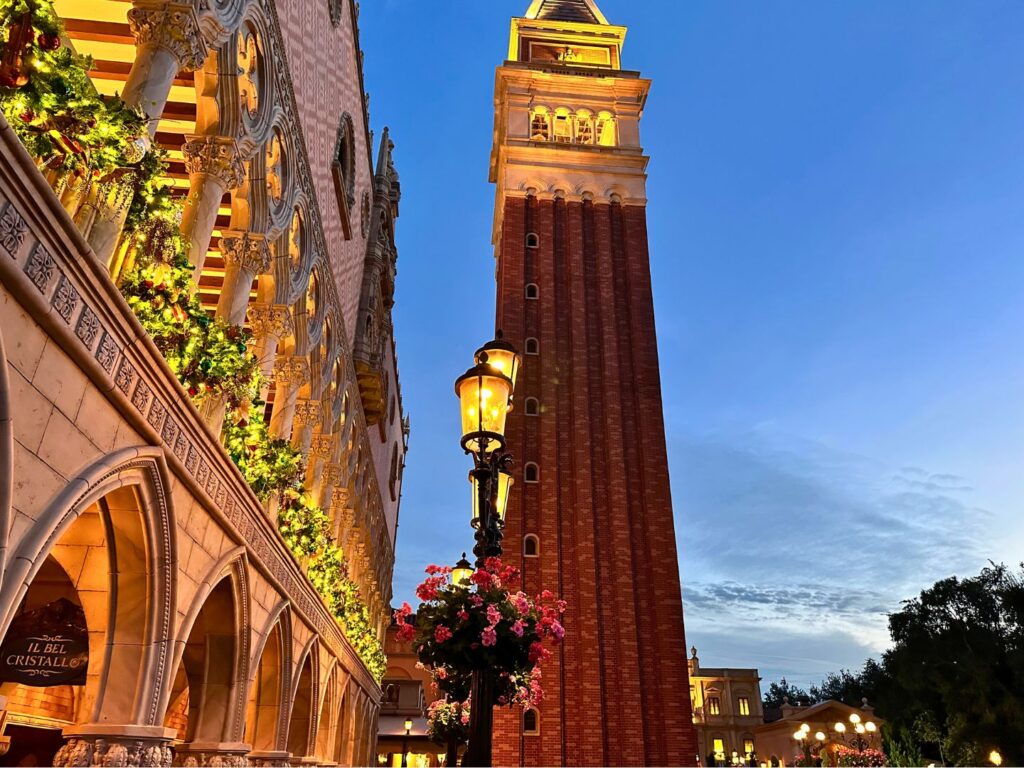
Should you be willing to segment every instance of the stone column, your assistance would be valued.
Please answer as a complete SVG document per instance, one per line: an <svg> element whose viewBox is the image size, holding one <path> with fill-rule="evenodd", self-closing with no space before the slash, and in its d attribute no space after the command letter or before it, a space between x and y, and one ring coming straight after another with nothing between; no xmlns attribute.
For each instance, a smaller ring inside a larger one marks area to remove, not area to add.
<svg viewBox="0 0 1024 768"><path fill-rule="evenodd" d="M165 2L161 0L137 0L134 7L128 11L129 26L136 43L136 55L121 96L127 105L141 108L148 118L148 134L140 139L140 158L148 150L167 101L174 79L180 70L192 70L202 65L207 55L207 46L201 32L192 3ZM93 202L95 208L88 231L88 241L98 259L109 266L120 239L128 210L128 204L119 206L97 189Z"/></svg>
<svg viewBox="0 0 1024 768"><path fill-rule="evenodd" d="M173 752L170 744L177 734L174 729L157 726L113 725L105 723L66 727L63 731L65 742L54 758L54 766L62 767L97 766L156 766L160 768L168 768L172 765Z"/></svg>
<svg viewBox="0 0 1024 768"><path fill-rule="evenodd" d="M296 402L299 388L308 380L309 374L308 363L304 357L282 355L277 357L273 370L274 377L277 384L274 406L269 427L269 431L272 437L287 440L291 438L292 424L295 414Z"/></svg>
<svg viewBox="0 0 1024 768"><path fill-rule="evenodd" d="M271 257L270 249L265 236L252 232L224 232L221 241L221 249L225 264L225 277L217 308L216 315L231 325L240 325L245 321L252 283L256 275L266 272L270 265Z"/></svg>
<svg viewBox="0 0 1024 768"><path fill-rule="evenodd" d="M128 14L129 25L137 46L136 56L121 96L128 105L141 107L150 120L149 132L151 137L156 134L157 122L164 110L173 82L179 71L196 69L202 65L207 55L207 49L192 2L167 2L163 0L137 0Z"/></svg>
<svg viewBox="0 0 1024 768"><path fill-rule="evenodd" d="M197 278L201 271L209 246L221 202L226 192L242 185L245 180L245 168L237 145L234 139L216 136L188 136L183 151L186 168L189 174L190 190L184 206L182 218L182 231L189 244L189 261L195 266ZM243 237L242 233L231 233L236 237Z"/></svg>
<svg viewBox="0 0 1024 768"><path fill-rule="evenodd" d="M325 471L326 463L334 451L336 435L317 434L312 437L310 448L310 459L307 470L306 485L311 491L314 498L320 502Z"/></svg>
<svg viewBox="0 0 1024 768"><path fill-rule="evenodd" d="M259 362L264 381L263 388L260 393L261 399L266 400L274 373L274 367L278 345L282 339L293 332L291 309L286 305L260 304L249 305L247 311L248 318L255 342L253 350Z"/></svg>
<svg viewBox="0 0 1024 768"><path fill-rule="evenodd" d="M324 509L330 509L333 502L335 489L341 481L343 474L343 465L336 463L325 463L320 478L320 484L319 488L314 489L319 502Z"/></svg>
<svg viewBox="0 0 1024 768"><path fill-rule="evenodd" d="M291 442L293 446L309 455L312 441L312 429L320 422L322 410L320 401L309 399L296 400L294 411L294 424Z"/></svg>

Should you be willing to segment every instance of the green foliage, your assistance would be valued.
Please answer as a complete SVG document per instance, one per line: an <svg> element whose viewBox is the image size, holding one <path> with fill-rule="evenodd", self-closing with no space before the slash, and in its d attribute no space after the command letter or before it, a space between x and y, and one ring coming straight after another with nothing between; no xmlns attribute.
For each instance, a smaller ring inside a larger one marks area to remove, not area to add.
<svg viewBox="0 0 1024 768"><path fill-rule="evenodd" d="M783 706L784 702L787 697L791 705L799 705L810 703L811 699L807 691L791 684L790 685L784 676L779 682L771 682L762 699L764 709L777 709Z"/></svg>
<svg viewBox="0 0 1024 768"><path fill-rule="evenodd" d="M135 314L162 353L174 373L193 399L200 401L209 396L225 398L228 408L235 409L258 399L261 379L257 360L247 350L248 334L241 327L228 325L207 315L193 291L192 267L182 256L172 262L154 262L141 264L126 275L121 286L122 293Z"/></svg>
<svg viewBox="0 0 1024 768"><path fill-rule="evenodd" d="M61 43L62 26L49 0L0 0L0 17L8 34L4 35L3 53L14 59L14 66L0 80L0 105L9 123L33 156L44 161L48 169L82 175L103 176L137 162L145 151L146 118L140 111L127 107L119 97L105 98L98 95L88 77L91 62ZM21 48L17 50L17 40L12 41L11 30L17 30L26 21L30 22Z"/></svg>
<svg viewBox="0 0 1024 768"><path fill-rule="evenodd" d="M265 421L259 411L245 419L237 411L225 423L222 438L228 453L260 500L265 501L275 494L279 494L301 482L304 466L302 453L285 440L271 438ZM254 407L262 403L254 402Z"/></svg>

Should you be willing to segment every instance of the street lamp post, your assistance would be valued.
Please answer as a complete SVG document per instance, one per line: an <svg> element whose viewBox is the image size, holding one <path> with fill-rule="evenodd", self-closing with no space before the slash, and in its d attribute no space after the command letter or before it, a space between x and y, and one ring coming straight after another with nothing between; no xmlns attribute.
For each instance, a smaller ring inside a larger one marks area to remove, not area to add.
<svg viewBox="0 0 1024 768"><path fill-rule="evenodd" d="M503 339L500 330L495 339L475 352L474 366L456 380L455 390L460 402L462 425L461 446L473 459L474 466L468 475L473 491L472 524L475 531L476 568L484 567L487 558L501 556L505 512L512 483L510 468L513 456L505 450L505 427L521 359L516 349ZM463 766L490 766L492 762L493 693L495 681L491 670L475 670L472 677L469 746L463 761ZM459 573L465 574L462 558Z"/></svg>
<svg viewBox="0 0 1024 768"><path fill-rule="evenodd" d="M842 740L849 743L861 753L872 744L873 735L878 731L875 723L871 721L863 722L860 716L856 713L852 713L849 718L853 731L848 737L849 730L844 722L838 722L832 727Z"/></svg>
<svg viewBox="0 0 1024 768"><path fill-rule="evenodd" d="M402 768L407 768L408 764L408 741L413 726L413 722L411 718L407 718L404 722L404 733L402 749L402 757L401 764Z"/></svg>

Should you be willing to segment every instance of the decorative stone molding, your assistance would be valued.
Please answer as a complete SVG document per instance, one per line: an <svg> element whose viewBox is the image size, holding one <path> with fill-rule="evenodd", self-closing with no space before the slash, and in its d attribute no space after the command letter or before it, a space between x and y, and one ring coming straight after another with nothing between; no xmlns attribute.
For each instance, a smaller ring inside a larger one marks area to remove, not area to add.
<svg viewBox="0 0 1024 768"><path fill-rule="evenodd" d="M337 486L341 481L343 474L344 468L342 464L331 463L324 467L322 478L324 485L328 487ZM335 489L338 490L344 490L347 495L347 489ZM332 499L335 498L332 493Z"/></svg>
<svg viewBox="0 0 1024 768"><path fill-rule="evenodd" d="M335 435L317 435L312 438L310 453L311 458L325 458L329 456L333 453L335 446Z"/></svg>
<svg viewBox="0 0 1024 768"><path fill-rule="evenodd" d="M272 336L279 339L293 332L292 314L288 305L250 304L247 309L247 313L252 333L257 340Z"/></svg>
<svg viewBox="0 0 1024 768"><path fill-rule="evenodd" d="M247 768L250 764L248 757L250 749L249 745L231 744L183 744L175 750L173 765L185 768Z"/></svg>
<svg viewBox="0 0 1024 768"><path fill-rule="evenodd" d="M186 169L189 174L207 174L221 181L226 189L233 189L243 184L245 180L245 169L237 143L232 138L216 136L199 136L191 135L187 137L182 149Z"/></svg>
<svg viewBox="0 0 1024 768"><path fill-rule="evenodd" d="M129 26L137 46L154 46L168 51L179 61L180 69L193 70L201 67L206 58L208 50L192 3L160 2L137 2L134 8L128 11Z"/></svg>
<svg viewBox="0 0 1024 768"><path fill-rule="evenodd" d="M167 768L172 765L173 751L167 742L126 738L127 739L72 737L63 745L54 758L54 766L60 767L69 766L121 766L130 767L157 766L161 768Z"/></svg>
<svg viewBox="0 0 1024 768"><path fill-rule="evenodd" d="M321 403L316 400L302 399L295 402L294 422L297 427L311 426L319 423L322 411Z"/></svg>
<svg viewBox="0 0 1024 768"><path fill-rule="evenodd" d="M304 357L286 355L279 356L274 364L273 375L276 382L282 385L301 385L309 380L309 369L308 362Z"/></svg>
<svg viewBox="0 0 1024 768"><path fill-rule="evenodd" d="M253 274L263 274L269 269L271 261L271 251L265 236L261 234L246 232L225 231L220 240L222 256L227 263L236 264L242 269Z"/></svg>

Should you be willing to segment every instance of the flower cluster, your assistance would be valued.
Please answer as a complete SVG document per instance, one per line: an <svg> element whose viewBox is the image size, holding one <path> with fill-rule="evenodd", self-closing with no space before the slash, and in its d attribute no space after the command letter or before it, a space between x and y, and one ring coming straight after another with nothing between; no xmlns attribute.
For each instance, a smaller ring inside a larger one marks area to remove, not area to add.
<svg viewBox="0 0 1024 768"><path fill-rule="evenodd" d="M468 740L470 716L470 703L450 700L446 696L431 703L427 708L428 737L437 744L446 745L451 742L464 743Z"/></svg>
<svg viewBox="0 0 1024 768"><path fill-rule="evenodd" d="M862 750L858 750L844 746L838 745L836 748L836 757L839 766L851 766L871 768L880 768L886 765L887 761L886 755L879 750L870 748Z"/></svg>
<svg viewBox="0 0 1024 768"><path fill-rule="evenodd" d="M560 642L565 633L561 620L567 606L547 590L532 598L517 588L520 582L520 571L492 557L471 576L472 588L449 584L450 569L434 565L427 568L427 577L416 591L423 603L419 608L415 628L406 621L412 609L406 604L394 615L400 639L413 640L421 662L432 674L436 687L451 701L466 701L470 677L475 670L492 670L495 676L494 704L504 706L516 705L526 707L535 705L543 696L541 666L551 655L548 645Z"/></svg>

